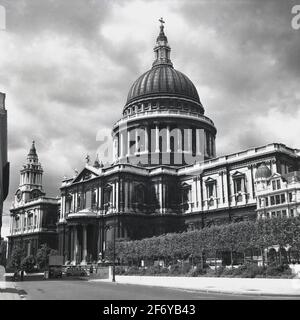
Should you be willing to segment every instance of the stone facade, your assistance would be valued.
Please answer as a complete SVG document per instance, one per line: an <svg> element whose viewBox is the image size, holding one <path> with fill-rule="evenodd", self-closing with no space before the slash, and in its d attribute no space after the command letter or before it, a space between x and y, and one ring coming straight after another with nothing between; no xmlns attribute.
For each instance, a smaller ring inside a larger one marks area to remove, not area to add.
<svg viewBox="0 0 300 320"><path fill-rule="evenodd" d="M300 215L300 171L295 171L289 173L281 174L277 172L266 177L262 177L256 181L257 187L257 217L265 219L277 217L295 217Z"/></svg>
<svg viewBox="0 0 300 320"><path fill-rule="evenodd" d="M12 205L10 223L10 230L8 246L8 254L10 255L14 246L19 245L25 248L27 255L35 255L38 249L42 244L46 244L53 249L58 249L56 225L58 220L60 200L56 198L47 197L43 189L42 181L43 171L41 164L39 163L34 141L27 157L27 162L20 171L20 183L15 195L15 199Z"/></svg>
<svg viewBox="0 0 300 320"><path fill-rule="evenodd" d="M273 174L285 174L299 169L300 161L300 151L277 143L267 145L216 158L216 148L215 139L217 131L212 120L204 115L204 109L194 85L185 75L174 69L170 57L170 48L162 26L154 48L155 60L151 69L138 78L131 86L121 119L113 127L113 164L104 166L97 158L93 166L88 160L84 168L72 177L63 179L61 190L61 207L58 228L60 254L64 255L66 262L74 264L84 264L104 258L108 242L125 239L139 239L169 232L175 232L246 219L256 219L256 207L257 201L256 178L262 170L262 164Z"/></svg>

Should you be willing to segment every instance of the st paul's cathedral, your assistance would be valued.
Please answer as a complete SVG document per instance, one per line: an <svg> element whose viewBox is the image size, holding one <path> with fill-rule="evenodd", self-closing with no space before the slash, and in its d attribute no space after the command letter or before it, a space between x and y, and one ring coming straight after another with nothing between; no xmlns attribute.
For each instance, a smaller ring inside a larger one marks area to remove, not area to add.
<svg viewBox="0 0 300 320"><path fill-rule="evenodd" d="M201 102L196 88L191 80L183 73L175 69L170 57L170 49L162 21L154 49L155 59L150 70L139 76L130 88L121 118L112 128L113 148L113 163L105 167L98 159L93 163L87 162L84 168L73 177L63 179L61 187L61 200L57 228L59 253L65 257L65 262L80 264L96 261L104 257L108 242L112 241L114 229L117 240L139 239L171 232L178 232L212 225L257 218L257 184L267 181L273 174L283 175L300 169L300 150L290 148L282 144L275 143L216 158L216 138L217 130L212 120L205 115L205 109Z"/></svg>

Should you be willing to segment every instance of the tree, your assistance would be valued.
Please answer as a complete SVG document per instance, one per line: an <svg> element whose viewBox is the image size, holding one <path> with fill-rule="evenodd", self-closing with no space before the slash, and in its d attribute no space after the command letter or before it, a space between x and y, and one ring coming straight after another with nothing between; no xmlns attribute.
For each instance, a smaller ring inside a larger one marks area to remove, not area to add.
<svg viewBox="0 0 300 320"><path fill-rule="evenodd" d="M52 249L46 244L42 244L40 248L37 251L36 258L36 262L39 268L40 269L44 269L48 266L49 262L49 256L57 254L57 251L53 249Z"/></svg>
<svg viewBox="0 0 300 320"><path fill-rule="evenodd" d="M26 271L27 272L32 272L34 269L35 263L36 265L36 261L34 257L34 256L31 255L26 257L22 260L21 265L21 269Z"/></svg>
<svg viewBox="0 0 300 320"><path fill-rule="evenodd" d="M17 245L12 250L11 256L10 256L8 264L8 268L11 268L16 270L20 269L22 260L25 258L26 254L24 249L23 246Z"/></svg>

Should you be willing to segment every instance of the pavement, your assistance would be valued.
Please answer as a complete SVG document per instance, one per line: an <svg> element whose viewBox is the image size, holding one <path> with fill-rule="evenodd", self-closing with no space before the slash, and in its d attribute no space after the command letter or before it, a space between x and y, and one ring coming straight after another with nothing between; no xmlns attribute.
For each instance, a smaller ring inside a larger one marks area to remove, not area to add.
<svg viewBox="0 0 300 320"><path fill-rule="evenodd" d="M239 295L287 297L300 298L300 278L290 279L273 279L251 278L228 278L206 277L175 277L153 276L116 276L116 282L120 284L143 285L155 287L160 287L202 292L209 293L215 293ZM88 281L92 282L111 282L111 279L96 279Z"/></svg>
<svg viewBox="0 0 300 320"><path fill-rule="evenodd" d="M19 290L17 287L15 282L7 281L5 281L5 270L3 266L0 266L0 300L21 300L22 298L22 290Z"/></svg>

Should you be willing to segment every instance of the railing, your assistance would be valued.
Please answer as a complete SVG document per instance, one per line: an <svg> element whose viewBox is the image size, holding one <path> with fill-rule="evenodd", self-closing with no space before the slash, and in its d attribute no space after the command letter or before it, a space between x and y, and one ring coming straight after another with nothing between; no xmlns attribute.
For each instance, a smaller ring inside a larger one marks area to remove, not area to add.
<svg viewBox="0 0 300 320"><path fill-rule="evenodd" d="M114 127L118 126L121 123L133 119L146 116L153 116L162 114L167 115L183 115L192 117L203 120L214 126L214 122L209 118L205 116L195 112L191 112L178 110L154 110L150 111L146 111L135 113L131 115L128 115L124 117L115 123L113 126Z"/></svg>

